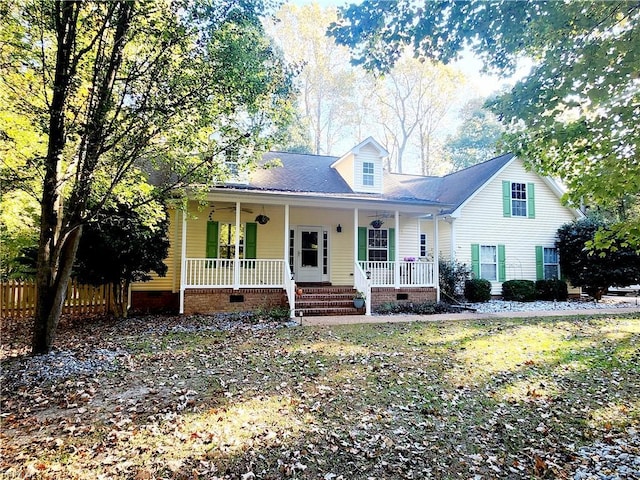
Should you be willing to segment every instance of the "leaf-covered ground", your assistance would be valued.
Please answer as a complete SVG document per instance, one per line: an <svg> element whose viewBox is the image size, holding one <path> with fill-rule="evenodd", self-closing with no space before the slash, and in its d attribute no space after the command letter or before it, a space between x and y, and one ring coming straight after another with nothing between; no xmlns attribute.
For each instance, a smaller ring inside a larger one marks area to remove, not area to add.
<svg viewBox="0 0 640 480"><path fill-rule="evenodd" d="M156 316L120 321L98 319L62 326L53 355L33 358L25 355L29 332L23 325L2 325L2 419L0 477L170 479L219 478L242 479L412 479L575 478L577 468L588 468L589 459L576 454L583 445L623 443L632 459L640 456L631 438L640 428L640 315L628 315L567 318L405 323L324 327L292 327L224 322L208 317L173 318Z"/></svg>

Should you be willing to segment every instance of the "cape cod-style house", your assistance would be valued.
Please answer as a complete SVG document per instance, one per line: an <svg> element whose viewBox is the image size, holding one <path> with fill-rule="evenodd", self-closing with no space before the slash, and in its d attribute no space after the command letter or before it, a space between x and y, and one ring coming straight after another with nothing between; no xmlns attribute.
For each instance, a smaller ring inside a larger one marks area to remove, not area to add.
<svg viewBox="0 0 640 480"><path fill-rule="evenodd" d="M471 266L474 276L492 281L492 293L499 296L504 280L554 278L560 275L555 241L556 231L563 224L581 216L580 212L561 204L562 191L554 181L526 170L522 161L509 153L441 178L389 173L382 168L388 152L370 137L340 157L278 152L264 154L264 163L278 159L280 166L255 171L223 184L210 186L206 203L189 201L187 211L171 211L169 268L166 276L133 285L131 305L134 310L173 309L184 314L250 310L287 305L292 316L359 313L369 314L372 307L388 302L420 302L440 299L437 258L454 259ZM365 307L358 309L352 305L356 291L365 296Z"/></svg>

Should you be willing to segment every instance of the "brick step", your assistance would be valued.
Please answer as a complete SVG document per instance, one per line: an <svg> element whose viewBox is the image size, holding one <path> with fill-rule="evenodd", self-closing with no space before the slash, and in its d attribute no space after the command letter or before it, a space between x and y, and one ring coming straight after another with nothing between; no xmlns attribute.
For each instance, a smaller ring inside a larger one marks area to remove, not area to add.
<svg viewBox="0 0 640 480"><path fill-rule="evenodd" d="M297 314L303 318L305 317L318 316L335 316L358 315L364 315L364 309L357 309L352 306L349 308L321 308L299 309L296 310Z"/></svg>
<svg viewBox="0 0 640 480"><path fill-rule="evenodd" d="M298 316L317 316L350 315L364 315L364 309L356 309L353 305L353 297L356 291L352 287L328 286L322 287L300 287L302 290L302 295L296 295L296 309Z"/></svg>

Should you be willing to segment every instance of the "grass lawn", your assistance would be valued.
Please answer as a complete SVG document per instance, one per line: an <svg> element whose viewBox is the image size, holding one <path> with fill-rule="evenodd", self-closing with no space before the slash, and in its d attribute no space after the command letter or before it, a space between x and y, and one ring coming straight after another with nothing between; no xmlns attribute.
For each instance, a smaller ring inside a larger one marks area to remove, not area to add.
<svg viewBox="0 0 640 480"><path fill-rule="evenodd" d="M270 479L289 478L334 480L424 478L450 479L533 478L569 478L580 461L575 451L596 441L612 442L640 425L640 314L619 315L391 324L279 328L266 325L219 330L208 317L173 318L149 317L124 321L92 320L61 328L56 345L59 352L44 359L33 359L22 354L27 334L14 328L3 327L3 373L0 478L17 478L17 474L41 478L191 479L196 478ZM87 368L63 375L59 372L65 358Z"/></svg>

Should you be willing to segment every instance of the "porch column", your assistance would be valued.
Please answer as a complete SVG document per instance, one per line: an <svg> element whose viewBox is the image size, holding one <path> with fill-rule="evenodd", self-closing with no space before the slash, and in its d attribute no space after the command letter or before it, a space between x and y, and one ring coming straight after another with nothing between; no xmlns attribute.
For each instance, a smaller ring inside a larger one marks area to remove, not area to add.
<svg viewBox="0 0 640 480"><path fill-rule="evenodd" d="M394 235L395 253L394 251L395 258L391 259L394 263L394 278L395 288L398 289L400 288L400 274L399 251L399 213L396 209L394 216L395 217L394 228Z"/></svg>
<svg viewBox="0 0 640 480"><path fill-rule="evenodd" d="M358 260L358 231L359 221L358 216L359 216L358 212L358 208L354 209L353 239L353 243L354 267ZM354 289L355 287L355 270L354 272Z"/></svg>
<svg viewBox="0 0 640 480"><path fill-rule="evenodd" d="M180 256L181 260L180 285L180 292L179 296L180 298L179 313L182 314L184 313L184 298L186 278L186 242L187 220L188 200L182 211L182 224L181 247L181 252Z"/></svg>
<svg viewBox="0 0 640 480"><path fill-rule="evenodd" d="M285 204L284 207L285 208L284 213L284 236L283 257L284 261L285 259L285 264L289 265L290 269L292 267L289 263L289 254L290 232L290 213L289 204ZM290 275L291 272L285 272Z"/></svg>
<svg viewBox="0 0 640 480"><path fill-rule="evenodd" d="M238 290L240 286L240 267L239 258L240 236L240 226L241 206L240 202L236 202L236 206L235 213L236 211L235 226L236 226L235 233L235 241L234 264L234 270L233 289Z"/></svg>
<svg viewBox="0 0 640 480"><path fill-rule="evenodd" d="M434 255L433 253L434 259L434 281L436 289L436 301L440 303L439 269L439 218L437 214L434 214Z"/></svg>

